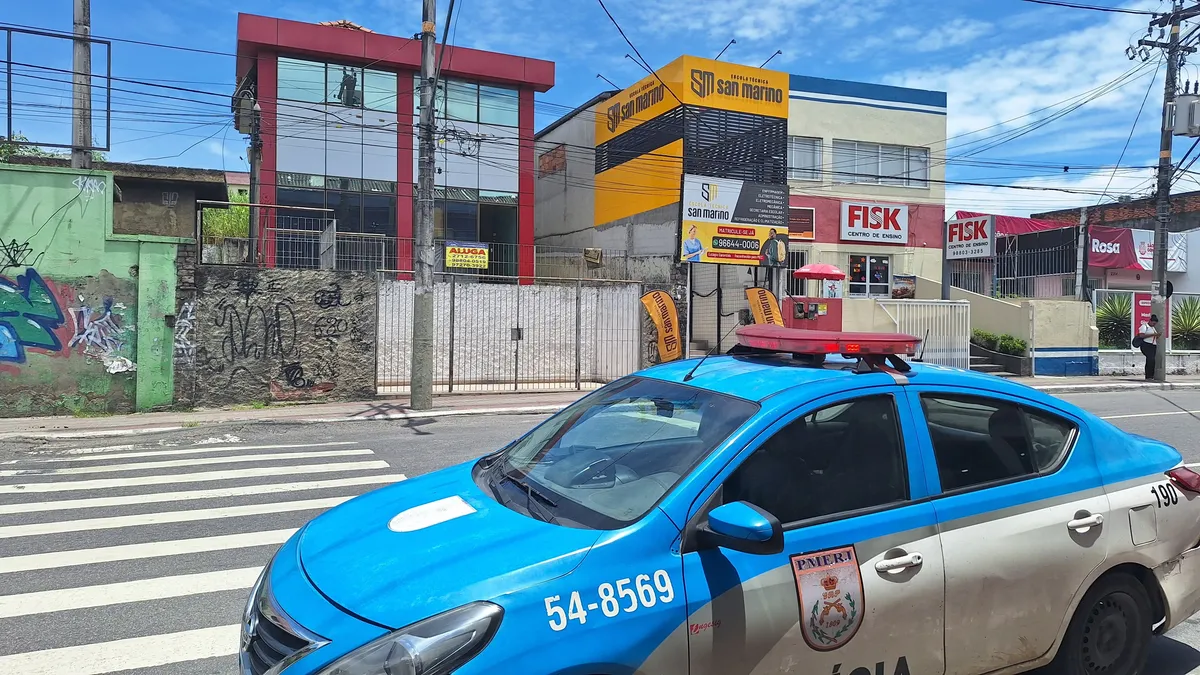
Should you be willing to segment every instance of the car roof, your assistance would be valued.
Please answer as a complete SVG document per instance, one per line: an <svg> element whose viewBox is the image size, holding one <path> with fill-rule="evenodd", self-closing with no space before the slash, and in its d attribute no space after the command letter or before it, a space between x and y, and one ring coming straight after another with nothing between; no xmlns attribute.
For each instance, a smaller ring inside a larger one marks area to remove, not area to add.
<svg viewBox="0 0 1200 675"><path fill-rule="evenodd" d="M866 376L855 374L850 368L854 362L831 356L824 367L814 367L797 362L785 355L775 356L714 356L707 358L688 382L684 379L701 359L682 360L652 367L640 372L640 376L679 383L753 401L760 402L786 390L807 384L845 382L846 388L867 384ZM998 394L1008 394L1059 407L1064 403L1033 388L992 375L928 363L910 363L912 371L906 374L912 384L974 388ZM877 385L879 380L871 378Z"/></svg>

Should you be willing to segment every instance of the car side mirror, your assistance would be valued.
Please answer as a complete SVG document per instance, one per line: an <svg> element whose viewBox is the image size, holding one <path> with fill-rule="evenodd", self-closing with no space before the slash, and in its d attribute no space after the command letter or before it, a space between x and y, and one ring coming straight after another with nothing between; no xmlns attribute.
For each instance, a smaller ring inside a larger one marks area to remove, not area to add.
<svg viewBox="0 0 1200 675"><path fill-rule="evenodd" d="M767 511L747 502L741 501L722 505L710 511L706 520L697 527L701 545L708 547L721 547L746 553L763 555L776 554L783 551L783 531L779 520Z"/></svg>

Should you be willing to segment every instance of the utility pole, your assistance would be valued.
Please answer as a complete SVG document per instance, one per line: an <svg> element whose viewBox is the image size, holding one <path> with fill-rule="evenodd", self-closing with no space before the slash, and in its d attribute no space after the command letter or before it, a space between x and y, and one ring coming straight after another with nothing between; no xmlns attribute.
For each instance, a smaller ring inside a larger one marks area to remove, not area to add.
<svg viewBox="0 0 1200 675"><path fill-rule="evenodd" d="M434 120L436 16L435 0L423 0L421 40L422 44L419 128L419 151L417 201L417 218L414 224L413 260L414 266L413 327L410 384L410 407L416 410L430 410L433 404L432 388L434 321L433 265L434 261L433 236L435 160L434 155Z"/></svg>
<svg viewBox="0 0 1200 675"><path fill-rule="evenodd" d="M92 165L92 111L91 78L90 5L90 0L74 0L73 23L73 32L76 38L73 42L73 122L71 166L77 169L90 169Z"/></svg>
<svg viewBox="0 0 1200 675"><path fill-rule="evenodd" d="M1169 37L1166 46L1159 42L1148 45L1146 40L1139 42L1144 46L1165 47L1167 55L1167 68L1164 84L1163 112L1160 127L1160 151L1157 176L1156 222L1151 312L1159 317L1160 325L1169 326L1165 298L1169 224L1171 219L1170 191L1174 170L1172 159L1172 148L1174 127L1172 114L1177 85L1177 78L1180 60L1180 26L1182 19L1182 0L1173 0L1172 13L1151 23L1160 27L1169 24ZM1166 374L1166 340L1160 339L1155 353L1154 380L1164 383Z"/></svg>
<svg viewBox="0 0 1200 675"><path fill-rule="evenodd" d="M250 220L249 224L248 259L249 264L259 265L260 213L259 207L261 190L261 180L260 176L263 144L261 136L261 106L256 100L252 106L251 129L251 135L249 152L250 164L250 198L251 206L249 210Z"/></svg>
<svg viewBox="0 0 1200 675"><path fill-rule="evenodd" d="M1076 266L1076 294L1079 300L1085 302L1090 302L1090 297L1087 288L1088 277L1087 270L1088 222L1088 213L1086 205L1080 209Z"/></svg>

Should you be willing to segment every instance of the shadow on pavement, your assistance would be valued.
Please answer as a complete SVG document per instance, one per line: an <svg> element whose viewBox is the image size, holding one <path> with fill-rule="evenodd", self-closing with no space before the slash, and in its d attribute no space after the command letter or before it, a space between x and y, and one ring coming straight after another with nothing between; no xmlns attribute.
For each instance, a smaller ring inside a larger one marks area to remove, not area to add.
<svg viewBox="0 0 1200 675"><path fill-rule="evenodd" d="M1144 672L1159 675L1187 675L1200 667L1200 652L1194 647L1169 637L1156 637L1152 643L1149 658Z"/></svg>

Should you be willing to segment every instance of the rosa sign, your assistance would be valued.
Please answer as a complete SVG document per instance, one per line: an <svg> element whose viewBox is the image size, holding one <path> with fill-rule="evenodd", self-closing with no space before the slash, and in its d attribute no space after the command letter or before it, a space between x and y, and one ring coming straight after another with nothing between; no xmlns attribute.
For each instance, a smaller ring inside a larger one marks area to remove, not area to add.
<svg viewBox="0 0 1200 675"><path fill-rule="evenodd" d="M995 217L990 215L948 221L946 225L945 255L946 259L965 259L989 257L993 256L995 251Z"/></svg>

